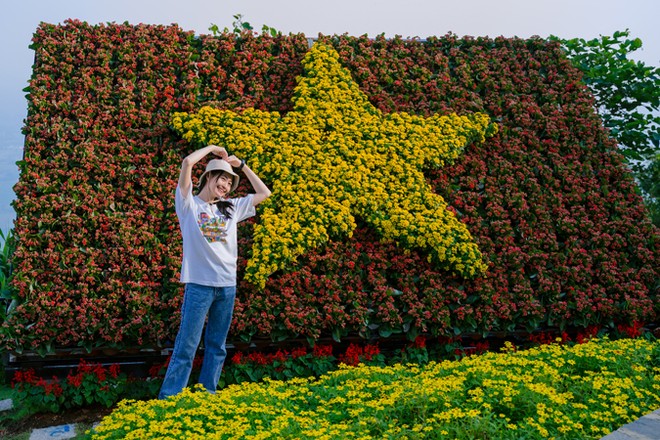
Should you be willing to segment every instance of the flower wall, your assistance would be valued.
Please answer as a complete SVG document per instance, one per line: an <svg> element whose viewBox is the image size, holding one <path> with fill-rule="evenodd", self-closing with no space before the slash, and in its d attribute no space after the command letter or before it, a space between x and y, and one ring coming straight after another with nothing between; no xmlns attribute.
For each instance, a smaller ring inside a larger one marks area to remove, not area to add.
<svg viewBox="0 0 660 440"><path fill-rule="evenodd" d="M273 194L261 207L262 216L254 231L254 241L246 270L245 280L263 288L268 276L291 265L298 256L329 241L350 238L356 227L356 218L361 218L386 240L393 241L404 247L423 250L436 262L467 278L484 274L488 268L464 223L460 222L441 197L433 193L421 170L451 165L468 144L482 142L498 129L483 112L462 116L454 114L425 118L405 113L392 113L385 115L371 104L339 62L337 51L320 42L312 47L303 61L305 71L294 91L294 108L283 117L276 113L249 109L241 113L205 106L196 114L176 112L173 119L173 128L187 140L203 146L211 144L222 145L240 157L250 157L250 167L259 175L272 182Z"/></svg>
<svg viewBox="0 0 660 440"><path fill-rule="evenodd" d="M557 44L540 39L464 38L449 35L420 42L321 35L318 41L337 50L339 61L374 108L386 115L405 113L425 118L483 113L498 125L498 132L480 142L470 142L449 166L423 168L427 184L469 232L488 268L484 274L470 279L431 259L426 250L403 248L377 231L366 216L355 216L353 235L331 239L310 248L265 279L263 290L244 279L256 224L247 221L240 229L240 284L231 338L236 340L306 338L407 334L412 340L417 333L452 334L552 327L589 327L658 319L659 232L650 224L632 179L595 112L593 100ZM286 115L294 110L294 91L309 49L306 36L196 36L175 26L92 25L70 20L62 25L41 24L34 36L35 62L29 90L24 159L17 192L15 233L19 241L14 259L17 305L0 329L5 349L47 351L60 347L130 346L168 343L176 333L182 288L178 283L181 243L172 199L181 159L198 146L181 139L170 125L174 112L195 113L205 106L241 113L249 109ZM277 185L277 175L271 175L268 184ZM244 182L238 192L250 191Z"/></svg>

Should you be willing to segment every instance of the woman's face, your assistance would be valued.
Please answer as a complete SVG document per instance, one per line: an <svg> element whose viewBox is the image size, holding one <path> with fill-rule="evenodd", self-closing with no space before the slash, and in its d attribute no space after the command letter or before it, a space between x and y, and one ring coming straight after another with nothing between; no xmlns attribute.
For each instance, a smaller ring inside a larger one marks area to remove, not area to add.
<svg viewBox="0 0 660 440"><path fill-rule="evenodd" d="M232 176L224 172L218 176L214 179L211 179L209 183L211 192L214 197L221 199L226 199L231 189L233 181Z"/></svg>

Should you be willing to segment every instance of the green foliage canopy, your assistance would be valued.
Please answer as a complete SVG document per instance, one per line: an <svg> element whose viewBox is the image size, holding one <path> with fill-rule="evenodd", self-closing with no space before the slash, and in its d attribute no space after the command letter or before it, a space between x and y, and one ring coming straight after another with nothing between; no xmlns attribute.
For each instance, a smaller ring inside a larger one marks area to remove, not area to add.
<svg viewBox="0 0 660 440"><path fill-rule="evenodd" d="M660 111L660 67L646 66L643 62L631 60L627 55L643 47L640 38L630 39L630 31L616 31L612 36L602 36L598 39L586 40L579 38L561 41L563 47L572 61L584 74L584 81L594 93L604 124L623 148L623 153L629 160L638 161L651 160L658 152L660 145L660 116L652 113ZM646 166L632 162L632 169L638 171Z"/></svg>
<svg viewBox="0 0 660 440"><path fill-rule="evenodd" d="M597 108L605 126L617 141L640 187L654 224L660 227L660 202L657 181L659 164L657 159L660 152L660 67L653 67L629 58L630 54L642 48L642 41L638 38L630 38L630 31L616 31L612 36L608 36L587 40L581 38L565 39L550 36L550 40L559 41L571 60L584 74L583 80L595 96Z"/></svg>

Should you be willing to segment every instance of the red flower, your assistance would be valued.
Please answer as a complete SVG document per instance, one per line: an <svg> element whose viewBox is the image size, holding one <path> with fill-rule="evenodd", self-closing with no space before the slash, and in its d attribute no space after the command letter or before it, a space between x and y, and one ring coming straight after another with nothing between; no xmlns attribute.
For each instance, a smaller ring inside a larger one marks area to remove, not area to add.
<svg viewBox="0 0 660 440"><path fill-rule="evenodd" d="M353 366L357 366L360 362L360 358L363 353L363 348L356 344L351 343L344 354L339 356L339 361L347 365Z"/></svg>
<svg viewBox="0 0 660 440"><path fill-rule="evenodd" d="M272 361L277 361L281 363L285 362L288 358L288 353L287 355L286 351L278 350L275 354L271 356Z"/></svg>
<svg viewBox="0 0 660 440"><path fill-rule="evenodd" d="M149 370L149 377L155 378L156 377L162 377L169 364L171 357L171 356L162 364L158 364L152 365L150 369Z"/></svg>
<svg viewBox="0 0 660 440"><path fill-rule="evenodd" d="M22 371L20 370L15 372L12 381L12 387L23 384L27 384L34 385L38 379L36 378L34 369L28 369Z"/></svg>
<svg viewBox="0 0 660 440"><path fill-rule="evenodd" d="M69 373L67 376L67 383L77 388L81 386L82 384L84 373L80 372L79 372L75 374Z"/></svg>
<svg viewBox="0 0 660 440"><path fill-rule="evenodd" d="M370 361L372 360L374 356L380 354L380 350L378 346L379 345L366 345L363 350L363 355L365 360Z"/></svg>
<svg viewBox="0 0 660 440"><path fill-rule="evenodd" d="M248 360L255 363L259 365L266 365L269 363L267 357L262 353L258 352L255 352L248 354L247 359L248 357Z"/></svg>
<svg viewBox="0 0 660 440"><path fill-rule="evenodd" d="M232 356L231 361L231 363L237 365L242 365L244 362L243 352L238 351Z"/></svg>
<svg viewBox="0 0 660 440"><path fill-rule="evenodd" d="M119 376L120 372L120 368L119 364L112 364L109 368L109 372L111 376L111 377L116 379Z"/></svg>
<svg viewBox="0 0 660 440"><path fill-rule="evenodd" d="M638 338L641 334L641 328L644 326L640 322L634 321L631 325L619 324L617 327L618 331L626 335L630 338Z"/></svg>
<svg viewBox="0 0 660 440"><path fill-rule="evenodd" d="M332 346L330 345L315 345L313 349L313 355L316 357L328 357L332 356Z"/></svg>
<svg viewBox="0 0 660 440"><path fill-rule="evenodd" d="M416 337L414 342L413 345L414 348L422 348L426 347L426 340L425 336L421 336L421 335Z"/></svg>
<svg viewBox="0 0 660 440"><path fill-rule="evenodd" d="M297 347L292 350L291 355L293 359L297 359L297 358L305 356L307 353L307 349L303 346L299 346L301 347Z"/></svg>

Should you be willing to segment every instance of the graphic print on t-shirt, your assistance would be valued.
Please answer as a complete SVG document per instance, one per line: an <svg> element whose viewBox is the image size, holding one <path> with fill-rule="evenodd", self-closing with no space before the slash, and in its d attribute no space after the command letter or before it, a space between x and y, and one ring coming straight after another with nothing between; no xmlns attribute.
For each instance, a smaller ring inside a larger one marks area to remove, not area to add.
<svg viewBox="0 0 660 440"><path fill-rule="evenodd" d="M218 242L226 243L227 229L227 222L225 217L221 215L217 217L211 217L207 212L202 212L199 214L198 225L203 235L209 243Z"/></svg>

